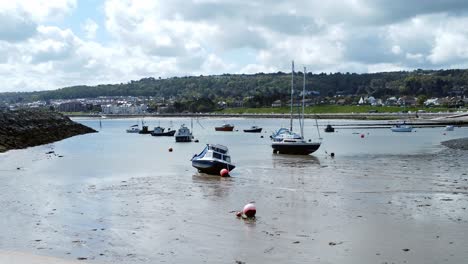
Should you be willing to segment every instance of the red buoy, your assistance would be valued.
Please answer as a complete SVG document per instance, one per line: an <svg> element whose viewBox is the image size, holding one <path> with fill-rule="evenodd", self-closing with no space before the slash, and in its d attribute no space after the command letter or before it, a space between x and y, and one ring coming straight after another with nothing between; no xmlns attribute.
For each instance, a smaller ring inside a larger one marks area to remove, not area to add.
<svg viewBox="0 0 468 264"><path fill-rule="evenodd" d="M361 134L360 137L363 138L366 136L363 134Z"/></svg>
<svg viewBox="0 0 468 264"><path fill-rule="evenodd" d="M229 171L226 169L222 169L220 172L220 176L223 177L228 177L229 175Z"/></svg>
<svg viewBox="0 0 468 264"><path fill-rule="evenodd" d="M245 205L242 211L242 214L249 218L255 217L256 212L256 208L254 204L252 203L248 203L250 204Z"/></svg>

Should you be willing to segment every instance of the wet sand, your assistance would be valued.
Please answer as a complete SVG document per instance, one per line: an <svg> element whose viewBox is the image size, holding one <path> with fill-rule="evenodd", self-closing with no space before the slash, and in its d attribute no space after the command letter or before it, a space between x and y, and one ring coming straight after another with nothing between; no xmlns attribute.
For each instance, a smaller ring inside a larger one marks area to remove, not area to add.
<svg viewBox="0 0 468 264"><path fill-rule="evenodd" d="M3 264L60 264L72 264L85 263L82 261L70 261L62 259L50 257L35 255L22 252L6 251L0 251L0 263Z"/></svg>
<svg viewBox="0 0 468 264"><path fill-rule="evenodd" d="M4 216L0 221L0 248L52 256L72 260L84 258L91 263L464 263L468 257L468 241L465 234L468 227L468 176L466 170L467 152L435 146L435 151L417 154L368 154L356 152L346 155L331 143L345 136L347 141L356 141L348 147L366 148L366 140L371 141L373 134L367 134L365 139L351 135L338 134L329 136L329 143L315 156L302 157L270 154L271 149L261 147L265 142L243 134L232 134L228 140L236 142L240 147L233 145L231 149L238 167L228 179L196 173L187 160L202 144L174 145L174 153L168 154L164 141L142 136L138 138L145 146L154 142L149 152L140 153L127 144L122 147L115 138L107 138L114 147L112 152L96 143L91 144L88 138L107 136L104 132L100 134L74 138L61 144L5 154L0 173L1 184L0 213ZM257 219L249 221L238 219L234 214L250 201L255 201L257 208ZM326 155L323 151L337 150L335 158ZM61 157L45 154L51 147ZM80 150L72 145L82 146L86 143L90 149ZM106 162L112 163L114 169L109 171ZM413 136L424 137L422 131Z"/></svg>

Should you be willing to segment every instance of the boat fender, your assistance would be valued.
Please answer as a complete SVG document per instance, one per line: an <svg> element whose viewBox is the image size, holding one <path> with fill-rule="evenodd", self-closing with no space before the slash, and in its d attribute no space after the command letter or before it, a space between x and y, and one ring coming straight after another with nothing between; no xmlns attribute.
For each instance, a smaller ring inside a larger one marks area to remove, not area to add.
<svg viewBox="0 0 468 264"><path fill-rule="evenodd" d="M229 171L226 169L222 169L220 172L220 176L223 177L229 177Z"/></svg>

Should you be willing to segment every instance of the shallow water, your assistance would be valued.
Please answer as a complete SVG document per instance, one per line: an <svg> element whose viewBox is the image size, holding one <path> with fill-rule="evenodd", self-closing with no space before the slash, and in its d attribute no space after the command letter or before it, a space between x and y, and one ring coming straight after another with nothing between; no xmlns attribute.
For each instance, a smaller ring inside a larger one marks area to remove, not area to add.
<svg viewBox="0 0 468 264"><path fill-rule="evenodd" d="M99 133L78 136L52 144L0 154L0 214L0 248L18 250L73 259L84 257L95 263L234 263L239 260L248 263L404 263L464 263L468 256L468 243L463 232L468 228L468 177L466 167L468 152L447 149L440 145L440 141L468 136L468 128L457 128L451 133L438 128L417 129L412 133L393 133L388 129L337 129L336 133L320 133L324 143L317 152L309 156L273 155L268 135L280 126L288 126L287 119L200 119L194 122L194 135L201 143L175 143L173 138L124 133L127 127L138 122L138 119L104 119ZM218 143L228 146L236 168L228 178L198 174L188 159L202 150L205 143ZM250 201L256 201L258 213L255 221L237 220L234 212ZM177 128L183 123L190 125L190 119L145 119L151 127L158 125ZM238 132L215 132L213 127L226 121L235 124ZM306 138L318 138L313 120L306 120ZM249 134L239 131L252 125L262 126L267 133ZM87 119L76 120L99 130L99 121ZM332 151L336 154L335 159L328 156ZM322 126L329 122L320 120ZM356 122L340 120L344 123Z"/></svg>

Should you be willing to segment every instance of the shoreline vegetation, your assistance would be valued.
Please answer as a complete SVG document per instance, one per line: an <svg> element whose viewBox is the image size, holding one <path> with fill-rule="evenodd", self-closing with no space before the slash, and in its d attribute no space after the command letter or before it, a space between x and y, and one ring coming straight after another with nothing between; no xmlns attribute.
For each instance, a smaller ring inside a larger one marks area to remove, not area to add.
<svg viewBox="0 0 468 264"><path fill-rule="evenodd" d="M46 144L61 140L70 137L83 134L96 132L95 130L86 126L74 122L68 117L56 112L39 110L23 109L21 110L0 112L0 153L13 149L19 149Z"/></svg>
<svg viewBox="0 0 468 264"><path fill-rule="evenodd" d="M305 118L312 119L340 119L363 120L388 120L429 119L444 118L457 115L468 114L468 112L456 112L456 110L448 108L427 108L421 109L416 107L406 108L394 106L385 107L363 106L313 106L305 108ZM156 113L134 114L110 114L77 112L68 112L62 114L72 117L97 117L120 118L164 117L219 117L223 118L228 117L237 118L235 117L252 118L290 118L290 107L277 107L273 108L269 107L267 108L228 108L214 112L202 113L191 113L187 112L179 113ZM465 118L462 117L455 120L463 123L468 122ZM299 114L295 112L294 115Z"/></svg>

